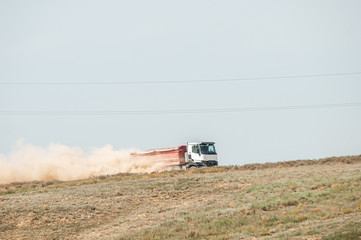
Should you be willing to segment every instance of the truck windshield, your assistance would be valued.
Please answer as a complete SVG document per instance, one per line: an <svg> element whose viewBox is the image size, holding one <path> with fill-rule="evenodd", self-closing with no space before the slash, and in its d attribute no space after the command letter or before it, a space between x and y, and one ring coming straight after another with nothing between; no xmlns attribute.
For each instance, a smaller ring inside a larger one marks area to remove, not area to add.
<svg viewBox="0 0 361 240"><path fill-rule="evenodd" d="M201 153L204 154L216 154L215 146L212 144L202 144L200 145L201 151Z"/></svg>

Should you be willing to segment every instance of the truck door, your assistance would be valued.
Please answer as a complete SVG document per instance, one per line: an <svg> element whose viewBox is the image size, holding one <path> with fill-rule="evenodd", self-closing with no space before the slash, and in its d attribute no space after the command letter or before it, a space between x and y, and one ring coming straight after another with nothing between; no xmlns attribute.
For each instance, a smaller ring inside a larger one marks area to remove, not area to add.
<svg viewBox="0 0 361 240"><path fill-rule="evenodd" d="M193 161L197 162L201 162L201 154L199 145L192 145L191 153L191 157L193 160Z"/></svg>

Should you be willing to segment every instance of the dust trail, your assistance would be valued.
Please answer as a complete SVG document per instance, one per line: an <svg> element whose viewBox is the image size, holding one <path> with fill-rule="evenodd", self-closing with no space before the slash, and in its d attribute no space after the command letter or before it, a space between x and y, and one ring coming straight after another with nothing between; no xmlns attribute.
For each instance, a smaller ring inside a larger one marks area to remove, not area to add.
<svg viewBox="0 0 361 240"><path fill-rule="evenodd" d="M117 150L112 145L107 145L97 148L91 148L87 153L79 147L71 147L56 143L52 143L45 147L40 147L27 143L20 139L15 145L13 149L8 155L0 154L0 183L8 183L18 181L51 180L55 179L60 180L73 180L86 178L94 176L121 173L142 173L166 170L168 167L161 164L155 164L145 160L130 161L130 153L138 150L132 149Z"/></svg>

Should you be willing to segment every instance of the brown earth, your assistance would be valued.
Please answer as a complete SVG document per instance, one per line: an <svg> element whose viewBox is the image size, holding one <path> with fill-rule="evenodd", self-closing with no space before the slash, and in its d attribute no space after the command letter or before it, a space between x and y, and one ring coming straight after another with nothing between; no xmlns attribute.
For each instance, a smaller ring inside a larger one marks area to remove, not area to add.
<svg viewBox="0 0 361 240"><path fill-rule="evenodd" d="M146 174L121 174L68 182L53 181L47 182L29 182L0 185L0 239L361 239L361 155L345 157L260 164L252 164L241 166L220 167Z"/></svg>

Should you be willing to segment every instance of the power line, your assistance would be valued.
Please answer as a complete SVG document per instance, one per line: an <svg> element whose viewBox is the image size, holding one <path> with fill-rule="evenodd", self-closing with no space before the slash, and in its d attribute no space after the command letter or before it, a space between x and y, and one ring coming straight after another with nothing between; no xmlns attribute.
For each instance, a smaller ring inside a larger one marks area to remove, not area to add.
<svg viewBox="0 0 361 240"><path fill-rule="evenodd" d="M260 77L241 78L221 79L214 79L192 80L156 81L121 81L99 82L0 82L0 85L115 85L148 84L169 84L192 83L215 82L226 82L249 81L265 80L288 79L308 78L317 77L330 77L341 76L356 75L360 75L361 72L347 72L345 73L339 73L321 74L299 75L282 76Z"/></svg>
<svg viewBox="0 0 361 240"><path fill-rule="evenodd" d="M84 111L0 111L0 115L5 116L15 116L19 115L26 116L41 115L58 116L65 115L69 116L88 115L141 115L172 114L193 114L216 113L248 112L276 111L311 109L341 108L348 107L361 107L361 102L355 102L353 103L345 103L327 104L305 105L274 106L272 107L256 107L234 108L227 108L205 109L189 109L167 110L135 110L131 111L125 110L108 110L100 111L102 110Z"/></svg>

